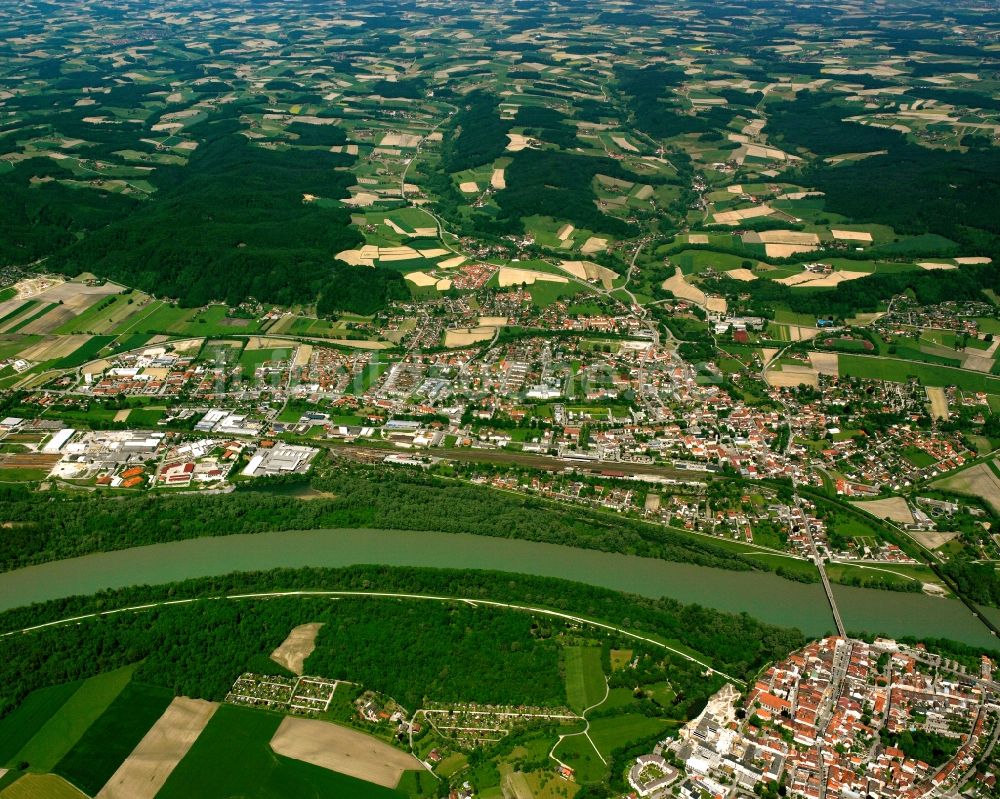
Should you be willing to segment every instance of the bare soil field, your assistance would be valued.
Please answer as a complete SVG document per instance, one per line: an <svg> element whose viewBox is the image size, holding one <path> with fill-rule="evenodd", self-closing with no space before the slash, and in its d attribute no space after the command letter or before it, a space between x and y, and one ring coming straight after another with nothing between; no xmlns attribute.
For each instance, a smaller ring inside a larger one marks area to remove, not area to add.
<svg viewBox="0 0 1000 799"><path fill-rule="evenodd" d="M980 463L970 468L930 484L934 486L938 486L961 493L979 497L985 500L996 512L1000 512L1000 480L986 463Z"/></svg>
<svg viewBox="0 0 1000 799"><path fill-rule="evenodd" d="M851 502L850 504L879 518L885 519L904 524L910 524L914 522L913 516L905 500L901 497L892 497L885 499Z"/></svg>
<svg viewBox="0 0 1000 799"><path fill-rule="evenodd" d="M910 536L929 549L936 549L942 546L959 535L957 532L915 531L911 531Z"/></svg>
<svg viewBox="0 0 1000 799"><path fill-rule="evenodd" d="M836 377L839 375L839 359L837 353L817 352L810 352L809 357L812 367L821 375Z"/></svg>
<svg viewBox="0 0 1000 799"><path fill-rule="evenodd" d="M708 296L699 288L687 282L681 269L677 267L673 276L664 281L662 288L672 292L677 298L689 300L703 306L706 302Z"/></svg>
<svg viewBox="0 0 1000 799"><path fill-rule="evenodd" d="M949 415L948 404L946 394L944 388L926 386L925 391L926 395L931 407L931 416L937 419L947 419Z"/></svg>
<svg viewBox="0 0 1000 799"><path fill-rule="evenodd" d="M84 334L71 335L54 337L40 341L22 352L21 357L30 361L45 361L64 357L75 351L85 343L90 340L91 336Z"/></svg>
<svg viewBox="0 0 1000 799"><path fill-rule="evenodd" d="M587 255L601 252L607 249L608 241L607 239L596 237L589 237L581 248L581 253Z"/></svg>
<svg viewBox="0 0 1000 799"><path fill-rule="evenodd" d="M286 717L269 743L276 753L390 788L397 786L404 771L423 768L414 757L368 735L324 721Z"/></svg>
<svg viewBox="0 0 1000 799"><path fill-rule="evenodd" d="M796 387L801 384L809 385L814 387L818 386L818 374L815 369L804 366L784 365L780 371L769 369L766 374L766 382L773 387Z"/></svg>
<svg viewBox="0 0 1000 799"><path fill-rule="evenodd" d="M753 281L758 279L758 275L754 274L751 270L744 268L737 268L725 272L725 275L733 279L745 282Z"/></svg>
<svg viewBox="0 0 1000 799"><path fill-rule="evenodd" d="M178 696L170 705L98 794L96 799L153 799L174 769L187 753L219 706L215 703Z"/></svg>
<svg viewBox="0 0 1000 799"><path fill-rule="evenodd" d="M314 650L316 637L323 623L308 623L293 628L283 643L271 653L270 659L283 666L293 673L301 676L303 672L303 666L305 661Z"/></svg>
<svg viewBox="0 0 1000 799"><path fill-rule="evenodd" d="M506 148L509 152L517 152L525 149L529 147L531 143L531 138L518 134L508 133L507 136L509 140L509 143Z"/></svg>

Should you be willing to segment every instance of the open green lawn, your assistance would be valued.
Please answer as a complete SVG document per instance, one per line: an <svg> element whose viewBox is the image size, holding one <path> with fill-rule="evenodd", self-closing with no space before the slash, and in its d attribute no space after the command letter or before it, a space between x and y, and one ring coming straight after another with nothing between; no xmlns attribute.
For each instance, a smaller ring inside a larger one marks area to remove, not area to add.
<svg viewBox="0 0 1000 799"><path fill-rule="evenodd" d="M605 694L605 681L601 661L601 648L595 647L566 646L563 650L567 702L574 711L579 712L601 701Z"/></svg>
<svg viewBox="0 0 1000 799"><path fill-rule="evenodd" d="M1000 394L1000 377L933 364L919 363L889 358L858 356L843 354L839 356L839 375L846 376L904 382L915 376L923 385L936 386L954 385L964 390Z"/></svg>
<svg viewBox="0 0 1000 799"><path fill-rule="evenodd" d="M26 761L33 771L51 771L54 767L80 739L93 722L98 719L127 685L135 669L134 665L88 678L78 689L46 722L12 759L16 762Z"/></svg>
<svg viewBox="0 0 1000 799"><path fill-rule="evenodd" d="M59 761L53 770L93 796L100 790L162 714L173 699L173 692L163 688L129 683L105 711L89 728L66 755Z"/></svg>
<svg viewBox="0 0 1000 799"><path fill-rule="evenodd" d="M563 739L555 749L554 755L575 770L576 780L581 783L596 782L604 778L607 768L599 754L585 735L575 735Z"/></svg>
<svg viewBox="0 0 1000 799"><path fill-rule="evenodd" d="M629 713L622 715L595 719L591 722L590 735L595 745L603 756L608 760L612 751L634 741L642 739L664 731L670 726L666 720L650 717L637 713Z"/></svg>
<svg viewBox="0 0 1000 799"><path fill-rule="evenodd" d="M8 764L25 745L67 701L82 685L84 681L74 681L37 690L28 695L25 699L15 710L0 721L0 765Z"/></svg>
<svg viewBox="0 0 1000 799"><path fill-rule="evenodd" d="M159 793L156 799L218 799L222 797L239 797L243 799L310 799L329 796L338 799L401 799L402 793L302 762L277 755L268 746L283 717L277 714L223 704L218 710L190 750L174 770Z"/></svg>

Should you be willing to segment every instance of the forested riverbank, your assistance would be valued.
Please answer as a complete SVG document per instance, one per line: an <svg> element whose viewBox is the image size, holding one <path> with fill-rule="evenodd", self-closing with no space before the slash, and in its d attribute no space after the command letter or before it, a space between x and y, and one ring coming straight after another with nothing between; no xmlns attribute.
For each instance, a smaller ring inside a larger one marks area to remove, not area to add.
<svg viewBox="0 0 1000 799"><path fill-rule="evenodd" d="M6 570L98 552L200 537L294 529L361 528L407 530L422 529L551 543L739 571L769 571L807 582L802 571L787 574L777 558L775 565L748 558L704 538L635 520L601 514L442 479L420 473L340 463L321 467L310 484L319 494L307 500L292 494L254 488L225 495L117 495L112 499L95 492L55 491L42 495L13 486L0 487L0 503L10 527L0 542L0 567Z"/></svg>

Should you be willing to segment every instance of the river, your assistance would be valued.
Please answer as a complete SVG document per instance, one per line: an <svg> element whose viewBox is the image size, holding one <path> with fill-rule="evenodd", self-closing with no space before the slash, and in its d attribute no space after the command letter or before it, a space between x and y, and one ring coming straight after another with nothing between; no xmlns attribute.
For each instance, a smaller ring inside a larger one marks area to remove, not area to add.
<svg viewBox="0 0 1000 799"><path fill-rule="evenodd" d="M665 596L732 612L744 611L766 622L798 627L811 636L833 631L833 618L820 585L796 583L765 572L739 572L535 542L446 533L375 530L313 530L210 537L152 545L58 561L0 574L0 610L62 597L139 584L158 584L237 571L264 570L280 567L339 567L358 564L500 570L567 579L651 597ZM835 591L847 629L874 631L894 635L948 637L975 645L997 647L996 639L960 602L917 595L837 586Z"/></svg>

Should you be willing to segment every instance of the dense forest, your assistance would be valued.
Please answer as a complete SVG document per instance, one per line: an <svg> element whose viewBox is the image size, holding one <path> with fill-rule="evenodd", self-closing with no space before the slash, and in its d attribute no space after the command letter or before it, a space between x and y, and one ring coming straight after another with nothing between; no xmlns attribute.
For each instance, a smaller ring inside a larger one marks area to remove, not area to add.
<svg viewBox="0 0 1000 799"><path fill-rule="evenodd" d="M908 142L899 132L844 120L853 111L840 101L824 93L800 92L795 101L769 106L768 129L772 131L776 142L792 150L804 148L821 157L845 153L880 153L862 160L833 166L818 161L802 170L796 181L825 192L826 207L855 221L880 222L906 234L938 233L976 251L998 246L996 236L1000 235L1000 218L995 212L995 199L1000 189L1000 151L987 142L977 145L975 137L966 137L967 152L932 149ZM969 93L951 96L950 101L989 105L989 97ZM938 89L918 90L920 97L943 99ZM886 187L891 189L891 202L886 202Z"/></svg>
<svg viewBox="0 0 1000 799"><path fill-rule="evenodd" d="M373 687L389 687L404 697L423 696L426 678L439 686L460 686L467 699L486 701L513 694L505 682L520 682L525 672L540 685L522 690L538 699L554 697L554 684L548 677L520 670L532 663L543 668L552 656L543 647L540 654L522 656L512 643L532 644L563 624L544 616L509 617L504 611L477 617L483 608L454 611L453 606L419 602L411 606L429 622L413 621L417 631L435 631L433 620L455 626L441 632L408 635L401 620L389 621L390 609L405 607L390 600L337 600L299 597L283 599L187 603L137 613L117 614L0 640L0 715L6 715L30 690L142 661L135 679L189 696L218 699L224 696L234 678L246 669L266 667L279 674L281 668L263 660L297 624L329 619L334 633L325 633L309 670L362 671ZM654 600L565 581L504 573L360 566L341 569L307 569L235 574L156 587L138 587L45 603L0 614L0 632L76 615L149 602L250 592L293 590L371 590L509 601L571 612L682 643L711 658L716 667L742 678L750 678L763 666L805 643L800 632L764 624L745 614L732 615L666 599ZM481 658L453 657L442 675L442 654L451 645L466 653L471 642L489 647L499 660L486 680ZM463 644L463 631L481 622L491 631L497 623L493 644L486 643L483 630ZM383 630L360 622L368 614L386 621ZM389 630L396 636L394 657L383 656L394 645ZM428 676L433 664L439 664L437 676ZM372 634L386 639L371 641Z"/></svg>
<svg viewBox="0 0 1000 799"><path fill-rule="evenodd" d="M317 314L322 315L334 315L341 310L358 314L369 315L381 310L393 301L410 299L411 293L402 273L388 268L361 268L334 262L330 270L329 277L322 290L317 306Z"/></svg>
<svg viewBox="0 0 1000 799"><path fill-rule="evenodd" d="M635 182L643 180L610 158L584 156L559 151L527 149L516 154L506 172L508 188L496 194L496 200L502 209L494 225L508 232L518 232L523 229L521 218L534 215L543 215L569 221L585 229L625 237L634 231L625 221L603 214L598 208L592 182L597 174Z"/></svg>
<svg viewBox="0 0 1000 799"><path fill-rule="evenodd" d="M72 274L89 270L163 297L174 298L187 307L222 299L232 305L251 297L262 301L290 304L314 301L327 284L335 253L362 243L361 235L351 227L347 210L303 203L303 194L335 199L346 196L352 175L337 168L349 164L350 157L321 150L269 150L255 146L237 132L240 123L233 117L202 122L200 131L206 138L185 168L163 171L158 195L122 220L95 232L49 259L51 267Z"/></svg>
<svg viewBox="0 0 1000 799"><path fill-rule="evenodd" d="M37 494L12 486L0 486L0 498L9 516L22 522L0 540L0 562L4 570L94 552L197 537L282 530L340 528L367 528L438 531L530 540L737 570L766 569L762 564L685 533L629 519L599 515L580 508L558 507L534 498L517 496L430 476L376 467L341 464L313 478L312 485L336 498L305 501L255 489L215 496L125 496L112 503L97 494L54 492L41 502Z"/></svg>

